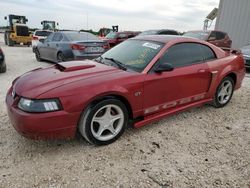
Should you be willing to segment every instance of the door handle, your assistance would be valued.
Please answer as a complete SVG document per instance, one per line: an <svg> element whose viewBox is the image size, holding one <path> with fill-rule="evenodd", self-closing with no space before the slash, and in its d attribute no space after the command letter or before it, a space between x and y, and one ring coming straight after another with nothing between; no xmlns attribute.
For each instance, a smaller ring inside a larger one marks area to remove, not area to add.
<svg viewBox="0 0 250 188"><path fill-rule="evenodd" d="M200 69L199 68L198 73L205 73L207 71L204 69Z"/></svg>
<svg viewBox="0 0 250 188"><path fill-rule="evenodd" d="M58 47L58 44L56 44L56 47Z"/></svg>
<svg viewBox="0 0 250 188"><path fill-rule="evenodd" d="M47 44L48 47L51 45Z"/></svg>

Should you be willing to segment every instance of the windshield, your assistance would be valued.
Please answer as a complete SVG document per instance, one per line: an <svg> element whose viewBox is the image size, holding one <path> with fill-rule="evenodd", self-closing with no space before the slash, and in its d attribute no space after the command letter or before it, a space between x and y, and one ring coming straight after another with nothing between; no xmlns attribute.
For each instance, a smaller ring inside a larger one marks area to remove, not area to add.
<svg viewBox="0 0 250 188"><path fill-rule="evenodd" d="M55 22L44 22L43 29L48 30L54 30L55 28Z"/></svg>
<svg viewBox="0 0 250 188"><path fill-rule="evenodd" d="M111 32L105 36L107 37L105 38L110 39L115 39L116 35L116 33L115 32Z"/></svg>
<svg viewBox="0 0 250 188"><path fill-rule="evenodd" d="M147 35L152 35L157 34L157 30L147 30L149 31L145 31L139 34L140 36Z"/></svg>
<svg viewBox="0 0 250 188"><path fill-rule="evenodd" d="M137 72L142 72L146 66L150 63L152 59L156 56L163 46L163 44L161 43L149 41L135 40L127 40L122 43L116 46L102 55L101 57L104 59L106 58L107 59L111 58L121 63L129 69L133 70Z"/></svg>
<svg viewBox="0 0 250 188"><path fill-rule="evenodd" d="M89 40L100 40L99 38L94 35L90 33L84 32L79 33L75 33L71 32L73 33L65 33L65 34L70 41L74 41Z"/></svg>
<svg viewBox="0 0 250 188"><path fill-rule="evenodd" d="M183 35L183 36L195 38L203 40L206 40L208 38L209 32L198 31L196 32L187 32L184 34Z"/></svg>

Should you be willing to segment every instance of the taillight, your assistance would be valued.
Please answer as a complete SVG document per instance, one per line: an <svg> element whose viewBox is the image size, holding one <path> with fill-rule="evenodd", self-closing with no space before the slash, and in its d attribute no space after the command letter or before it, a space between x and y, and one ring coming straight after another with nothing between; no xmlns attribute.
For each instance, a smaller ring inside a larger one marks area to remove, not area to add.
<svg viewBox="0 0 250 188"><path fill-rule="evenodd" d="M38 40L38 37L37 36L33 36L32 39L33 40Z"/></svg>
<svg viewBox="0 0 250 188"><path fill-rule="evenodd" d="M103 47L105 49L110 49L110 45L107 43L108 44L104 44Z"/></svg>
<svg viewBox="0 0 250 188"><path fill-rule="evenodd" d="M84 51L86 47L83 45L75 44L71 44L71 49L74 50Z"/></svg>

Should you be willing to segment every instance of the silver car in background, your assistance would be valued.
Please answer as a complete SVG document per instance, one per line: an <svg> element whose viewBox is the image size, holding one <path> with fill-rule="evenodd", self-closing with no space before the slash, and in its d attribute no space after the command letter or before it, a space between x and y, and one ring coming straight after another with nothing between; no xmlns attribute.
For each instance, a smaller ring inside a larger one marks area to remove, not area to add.
<svg viewBox="0 0 250 188"><path fill-rule="evenodd" d="M250 45L248 45L243 47L242 46L241 51L245 60L245 67L249 69L250 69Z"/></svg>
<svg viewBox="0 0 250 188"><path fill-rule="evenodd" d="M38 40L41 42L37 44L38 45L34 51L37 61L46 60L54 62L58 62L74 60L87 59L91 59L95 58L99 56L105 52L110 48L108 43L103 41L96 36L90 33L85 32L69 31L61 31L50 34L45 40Z"/></svg>

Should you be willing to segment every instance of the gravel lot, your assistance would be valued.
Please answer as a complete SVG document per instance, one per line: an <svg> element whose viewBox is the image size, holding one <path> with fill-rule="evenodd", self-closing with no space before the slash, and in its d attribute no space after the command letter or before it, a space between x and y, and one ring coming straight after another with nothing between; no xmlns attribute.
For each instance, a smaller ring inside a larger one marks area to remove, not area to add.
<svg viewBox="0 0 250 188"><path fill-rule="evenodd" d="M23 138L16 132L10 123L7 116L4 101L6 92L14 78L27 71L39 67L45 67L52 64L36 62L34 55L29 47L8 47L4 46L1 34L0 45L5 52L8 68L7 73L0 75L0 187L122 187L220 187L250 187L250 85L250 78L246 76L242 88L235 93L231 103L223 109L216 109L208 105L203 107L190 110L152 124L139 129L130 129L117 141L111 145L100 147L91 146L81 138L68 141L34 141Z"/></svg>

